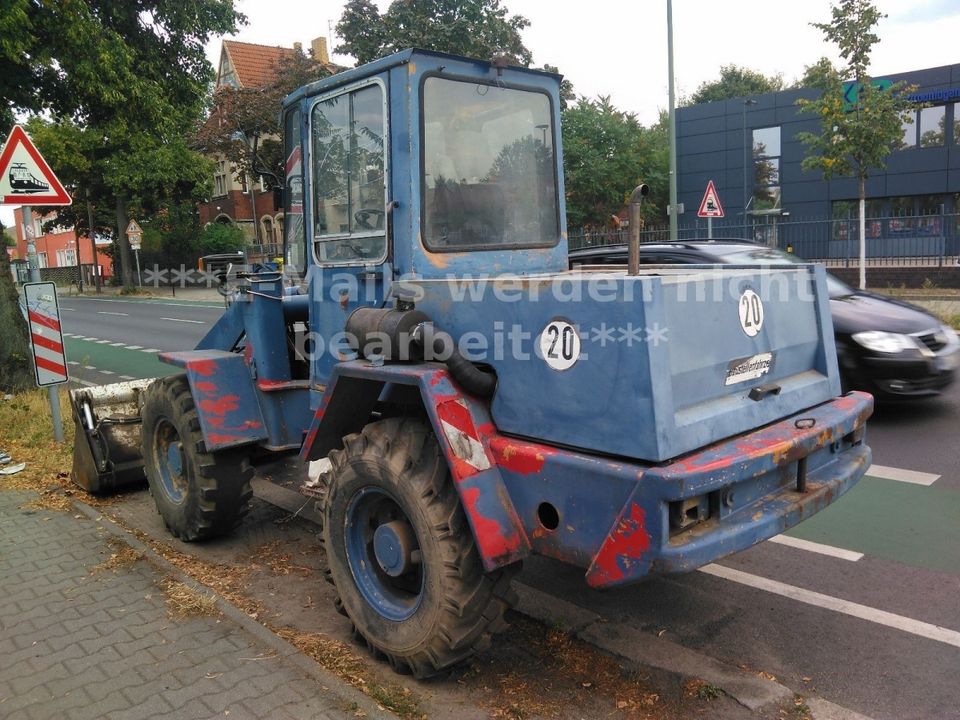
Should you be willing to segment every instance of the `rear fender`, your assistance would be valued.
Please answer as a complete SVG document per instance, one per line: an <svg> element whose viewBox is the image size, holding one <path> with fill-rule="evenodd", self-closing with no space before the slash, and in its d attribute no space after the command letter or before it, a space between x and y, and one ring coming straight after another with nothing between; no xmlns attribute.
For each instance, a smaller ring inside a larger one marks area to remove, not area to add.
<svg viewBox="0 0 960 720"><path fill-rule="evenodd" d="M331 450L341 447L343 436L363 429L386 384L418 386L423 404L444 454L485 568L489 572L530 555L530 543L508 493L488 442L495 430L486 404L458 389L444 367L428 364L375 366L366 361L359 360L339 364L334 369L301 451L301 457L306 461L322 458Z"/></svg>
<svg viewBox="0 0 960 720"><path fill-rule="evenodd" d="M161 361L184 369L193 395L207 451L220 450L263 441L269 438L249 370L242 355L218 350L196 350L192 351L162 353L158 356Z"/></svg>

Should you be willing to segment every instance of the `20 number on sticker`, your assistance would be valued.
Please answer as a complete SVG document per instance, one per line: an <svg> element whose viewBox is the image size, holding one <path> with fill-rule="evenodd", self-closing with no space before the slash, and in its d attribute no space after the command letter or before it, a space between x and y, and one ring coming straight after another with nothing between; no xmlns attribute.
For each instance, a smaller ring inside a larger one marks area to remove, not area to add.
<svg viewBox="0 0 960 720"><path fill-rule="evenodd" d="M747 289L742 294L739 301L739 317L741 326L746 335L750 337L756 336L762 327L764 319L764 313L762 301L754 290Z"/></svg>
<svg viewBox="0 0 960 720"><path fill-rule="evenodd" d="M560 371L568 369L576 363L581 355L581 341L579 333L575 326L564 320L553 320L545 327L540 336L539 341L540 354L543 359L552 369Z"/></svg>

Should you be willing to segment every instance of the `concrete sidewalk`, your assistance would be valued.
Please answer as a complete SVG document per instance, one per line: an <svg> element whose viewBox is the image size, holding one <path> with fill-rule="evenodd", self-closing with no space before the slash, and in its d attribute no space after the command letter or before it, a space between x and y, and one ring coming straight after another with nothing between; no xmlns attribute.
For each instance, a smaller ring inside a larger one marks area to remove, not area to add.
<svg viewBox="0 0 960 720"><path fill-rule="evenodd" d="M302 657L296 657L226 616L207 615L185 619L171 619L161 585L165 574L143 559L112 569L97 567L116 552L103 525L84 516L23 507L38 496L31 492L0 490L0 665L0 716L8 720L146 719L151 718L300 718L340 720L354 717L365 701L350 685L305 671Z"/></svg>

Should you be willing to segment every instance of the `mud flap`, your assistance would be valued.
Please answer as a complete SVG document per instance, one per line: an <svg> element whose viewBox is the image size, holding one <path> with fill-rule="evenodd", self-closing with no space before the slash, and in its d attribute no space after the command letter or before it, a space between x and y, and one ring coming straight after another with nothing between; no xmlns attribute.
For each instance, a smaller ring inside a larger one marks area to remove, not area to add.
<svg viewBox="0 0 960 720"><path fill-rule="evenodd" d="M108 493L127 485L145 482L142 452L140 415L141 395L153 379L139 380L72 390L69 394L75 428L73 463L71 478L77 485L94 494Z"/></svg>

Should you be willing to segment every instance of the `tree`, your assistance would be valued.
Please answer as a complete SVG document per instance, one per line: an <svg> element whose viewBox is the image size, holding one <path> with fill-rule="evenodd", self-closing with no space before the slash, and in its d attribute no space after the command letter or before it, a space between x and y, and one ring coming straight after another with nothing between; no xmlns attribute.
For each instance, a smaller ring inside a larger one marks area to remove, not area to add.
<svg viewBox="0 0 960 720"><path fill-rule="evenodd" d="M564 166L568 225L572 228L588 226L605 226L612 215L621 210L634 188L641 182L646 182L653 190L642 208L647 219L657 218L663 212L668 160L666 149L665 122L648 129L643 127L633 114L618 110L606 96L595 100L581 98L563 113L562 137L565 157Z"/></svg>
<svg viewBox="0 0 960 720"><path fill-rule="evenodd" d="M859 213L859 282L861 290L866 287L865 200L865 185L870 169L884 167L886 157L901 139L903 123L912 121L907 114L914 106L905 96L914 89L899 83L884 87L873 82L868 73L870 51L879 38L872 29L883 16L869 0L840 0L838 4L831 5L831 22L812 24L822 31L827 40L836 44L846 65L841 71L820 63L813 78L819 83L820 95L814 99L801 99L797 101L801 111L811 113L820 120L821 133L802 132L796 137L807 146L807 154L802 163L802 169L820 171L827 180L836 175L857 177L858 183ZM842 71L855 84L843 83Z"/></svg>
<svg viewBox="0 0 960 720"><path fill-rule="evenodd" d="M12 112L48 113L56 119L70 119L97 135L104 162L109 162L104 183L114 195L121 261L127 278L132 277L129 246L123 233L129 200L149 182L133 188L122 185L128 180L143 180L150 166L142 167L138 176L124 162L142 162L172 155L168 149L201 112L212 70L204 54L209 37L233 32L244 17L235 11L232 0L184 0L174 3L163 0L141 0L135 4L121 0L72 0L60 2L35 2L31 0L6 0L0 15L0 122L10 123ZM0 321L12 323L13 330L4 336L3 357L17 359L1 368L0 384L7 383L7 375L29 366L25 324L11 299L16 297L9 272L0 267Z"/></svg>
<svg viewBox="0 0 960 720"><path fill-rule="evenodd" d="M731 64L721 67L719 79L702 83L692 96L680 103L686 106L780 91L784 88L782 75L766 76L757 71Z"/></svg>
<svg viewBox="0 0 960 720"><path fill-rule="evenodd" d="M266 180L274 182L285 177L281 127L278 115L282 100L296 89L331 74L331 66L323 65L301 52L295 52L280 59L274 80L260 88L237 88L226 86L219 88L213 96L213 105L209 118L195 130L192 145L205 154L222 156L233 167L237 179L267 174Z"/></svg>
<svg viewBox="0 0 960 720"><path fill-rule="evenodd" d="M398 51L414 47L484 59L502 56L513 64L529 67L533 56L523 43L519 32L531 24L524 16L510 14L508 9L497 0L394 0L382 16L372 0L349 0L335 29L344 42L334 51L354 57L359 65Z"/></svg>

